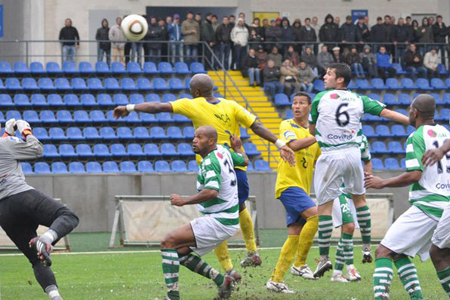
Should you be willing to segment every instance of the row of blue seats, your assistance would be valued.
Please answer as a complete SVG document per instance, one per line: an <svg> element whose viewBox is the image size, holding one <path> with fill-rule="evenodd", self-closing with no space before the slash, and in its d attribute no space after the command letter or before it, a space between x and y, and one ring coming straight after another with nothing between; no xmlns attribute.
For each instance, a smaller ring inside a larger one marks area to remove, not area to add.
<svg viewBox="0 0 450 300"><path fill-rule="evenodd" d="M379 170L384 169L392 170L395 169L405 169L405 160L404 158L400 160L400 164L397 159L393 158L386 158L383 163L383 160L378 158L373 158L372 161L372 165L373 169Z"/></svg>
<svg viewBox="0 0 450 300"><path fill-rule="evenodd" d="M425 91L450 89L450 78L448 78L444 81L439 78L433 78L429 81L425 78L418 78L415 83L411 78L402 78L400 81L396 78L388 78L385 85L383 80L379 78L375 78L370 81L366 79L361 79L351 80L348 86L349 89L366 90L414 90L416 89ZM325 90L324 82L320 79L316 79L314 82L314 90L321 92Z"/></svg>
<svg viewBox="0 0 450 300"><path fill-rule="evenodd" d="M82 78L72 78L70 82L68 78L56 78L54 81L50 78L44 77L37 80L34 78L27 77L22 79L22 83L18 78L6 78L4 84L0 78L0 90L6 90L14 92L21 91L58 91L62 92L67 91L125 91L145 91L156 90L160 91L175 90L181 91L182 90L189 89L190 77L183 80L179 78L170 78L168 81L163 78L155 78L151 81L147 78L139 78L135 81L131 78L121 78L120 82L115 78L111 77L107 78L103 81L99 78L90 78L86 81Z"/></svg>
<svg viewBox="0 0 450 300"><path fill-rule="evenodd" d="M31 74L35 75L46 74L81 74L85 75L94 74L128 74L176 74L184 75L188 74L207 73L202 63L194 62L190 64L190 66L183 62L178 62L173 66L167 62L161 62L157 65L152 62L145 62L141 69L141 65L135 62L131 62L127 63L126 68L121 62L113 62L110 68L106 62L97 62L94 69L91 63L86 61L80 62L77 69L76 64L72 62L64 62L61 69L59 64L55 62L48 62L44 71L43 63L37 62L32 62L29 67L23 62L14 62L14 68L12 68L9 62L1 61L0 64L0 75L19 74Z"/></svg>
<svg viewBox="0 0 450 300"><path fill-rule="evenodd" d="M386 125L377 125L375 128L370 125L362 125L362 133L369 138L374 137L406 137L416 130L414 127L410 125L406 128L402 125L395 124L397 125L392 125L391 129ZM441 109L446 111L446 121L450 120L450 109ZM436 118L435 116L435 120L439 120Z"/></svg>
<svg viewBox="0 0 450 300"><path fill-rule="evenodd" d="M74 147L72 144L61 144L57 149L56 145L50 144L44 144L44 149L43 154L44 158L75 157L122 157L131 156L135 157L144 156L193 156L195 155L190 144L186 143L181 143L177 145L170 143L162 143L160 148L157 144L149 143L142 146L136 143L132 143L126 146L125 144L115 143L110 146L103 144L96 144L92 147L87 144L79 144ZM257 156L261 154L253 143L244 143L243 147L248 156Z"/></svg>
<svg viewBox="0 0 450 300"><path fill-rule="evenodd" d="M84 164L80 162L71 162L68 166L62 162L54 162L50 165L45 162L36 162L33 167L30 163L25 162L21 163L23 172L26 174L66 174L71 173L75 174L90 173L135 173L140 172L144 173L157 172L198 172L198 166L196 160L190 160L187 164L181 160L175 160L170 163L164 160L158 160L153 163L149 161L140 161L136 164L131 161L123 161L118 164L116 161L107 161L102 164L98 162L88 162ZM254 162L254 165L250 160L247 170L250 171L271 171L271 169L266 161L259 159Z"/></svg>
<svg viewBox="0 0 450 300"><path fill-rule="evenodd" d="M372 154L405 154L406 148L406 142L403 144L397 141L390 141L387 146L384 142L380 141L376 141L372 143L371 142L370 148L371 146L371 150L370 150Z"/></svg>

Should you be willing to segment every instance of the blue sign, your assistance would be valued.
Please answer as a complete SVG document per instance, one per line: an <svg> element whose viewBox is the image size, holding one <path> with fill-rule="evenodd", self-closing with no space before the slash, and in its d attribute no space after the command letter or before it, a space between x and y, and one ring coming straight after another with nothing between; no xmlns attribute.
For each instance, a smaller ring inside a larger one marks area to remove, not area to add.
<svg viewBox="0 0 450 300"><path fill-rule="evenodd" d="M368 10L351 10L352 19L352 23L355 24L360 17L363 17L368 16Z"/></svg>
<svg viewBox="0 0 450 300"><path fill-rule="evenodd" d="M4 36L3 25L3 6L4 5L0 4L0 37L3 37Z"/></svg>

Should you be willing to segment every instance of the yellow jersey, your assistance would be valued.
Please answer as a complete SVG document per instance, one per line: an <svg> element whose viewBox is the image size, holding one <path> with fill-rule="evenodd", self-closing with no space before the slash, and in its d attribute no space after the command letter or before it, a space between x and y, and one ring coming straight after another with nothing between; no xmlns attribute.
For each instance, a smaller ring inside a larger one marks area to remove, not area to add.
<svg viewBox="0 0 450 300"><path fill-rule="evenodd" d="M295 152L296 165L292 168L287 161L280 160L278 167L278 171L275 189L275 197L279 198L284 190L290 187L298 187L304 190L309 196L315 163L321 153L318 143L314 143L314 144L304 149ZM298 124L292 119L281 121L280 128L280 139L287 143L295 140L309 137L313 137L309 132L308 128L305 128Z"/></svg>
<svg viewBox="0 0 450 300"><path fill-rule="evenodd" d="M209 125L215 128L218 134L218 144L230 147L230 137L234 134L240 137L240 131L239 124L248 129L255 121L256 117L241 106L237 102L228 100L222 98L218 98L219 101L215 103L210 103L203 97L199 97L194 99L187 99L189 98L180 99L171 103L174 113L183 115L189 118L192 122L195 129L204 125ZM196 157L197 163L201 163L201 158L198 154Z"/></svg>

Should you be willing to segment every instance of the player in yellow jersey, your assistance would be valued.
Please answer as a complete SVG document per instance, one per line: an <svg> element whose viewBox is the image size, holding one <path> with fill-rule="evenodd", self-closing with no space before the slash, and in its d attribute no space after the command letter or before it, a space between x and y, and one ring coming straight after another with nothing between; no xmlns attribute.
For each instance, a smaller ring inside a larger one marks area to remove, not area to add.
<svg viewBox="0 0 450 300"><path fill-rule="evenodd" d="M295 152L296 160L296 166L291 166L283 161L279 163L275 192L275 197L281 201L286 210L287 217L288 237L283 246L275 269L271 277L266 284L268 290L281 293L294 293L283 281L283 277L297 254L294 264L291 269L291 273L307 279L315 279L311 270L306 263L306 259L313 242L314 236L318 228L318 218L317 207L309 196L315 163L321 152L315 138L308 132L308 117L311 107L311 98L308 93L301 92L294 95L292 106L294 118L283 121L280 125L280 138Z"/></svg>
<svg viewBox="0 0 450 300"><path fill-rule="evenodd" d="M157 113L166 112L175 113L187 116L193 123L195 129L204 125L209 125L216 129L218 134L218 144L228 146L230 136L235 135L240 136L240 132L239 125L249 128L257 135L275 144L279 150L282 159L292 165L295 165L295 157L293 151L264 126L257 118L236 102L213 96L213 82L209 75L203 74L198 74L193 76L190 82L190 91L194 99L185 98L169 103L160 103L150 102L134 105L120 106L115 108L113 114L116 119L127 116L132 111L148 113ZM238 194L240 206L239 208L240 214L239 219L245 242L248 253L247 258L240 264L243 266L256 266L261 264L261 259L257 251L252 220L250 214L246 208L245 203L249 194L249 188L247 176L245 169L235 169L238 183ZM240 280L240 275L234 271L228 251L226 241L215 250L223 269L229 274L233 274L236 280ZM197 156L198 163L202 159Z"/></svg>

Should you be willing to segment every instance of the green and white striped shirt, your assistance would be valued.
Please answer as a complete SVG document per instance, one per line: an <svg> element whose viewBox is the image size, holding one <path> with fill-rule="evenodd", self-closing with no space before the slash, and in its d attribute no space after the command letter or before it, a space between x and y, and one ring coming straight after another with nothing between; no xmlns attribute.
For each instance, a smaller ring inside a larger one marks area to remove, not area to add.
<svg viewBox="0 0 450 300"><path fill-rule="evenodd" d="M423 155L427 150L439 148L446 140L450 138L450 133L446 128L440 125L423 125L410 135L407 140L406 155L406 171L422 171L421 179L416 183L412 184L409 193L409 203L416 206L432 217L437 219L441 217L444 208L450 200L450 155L445 156L438 162L434 165L429 167L423 167L421 160Z"/></svg>
<svg viewBox="0 0 450 300"><path fill-rule="evenodd" d="M219 192L217 197L197 205L199 210L203 215L209 215L217 220L224 225L235 225L239 224L239 206L236 174L234 170L234 166L243 166L245 160L242 155L231 151L222 146L218 145L216 149L207 155L200 164L197 179L197 189L199 192L204 189L212 189Z"/></svg>

